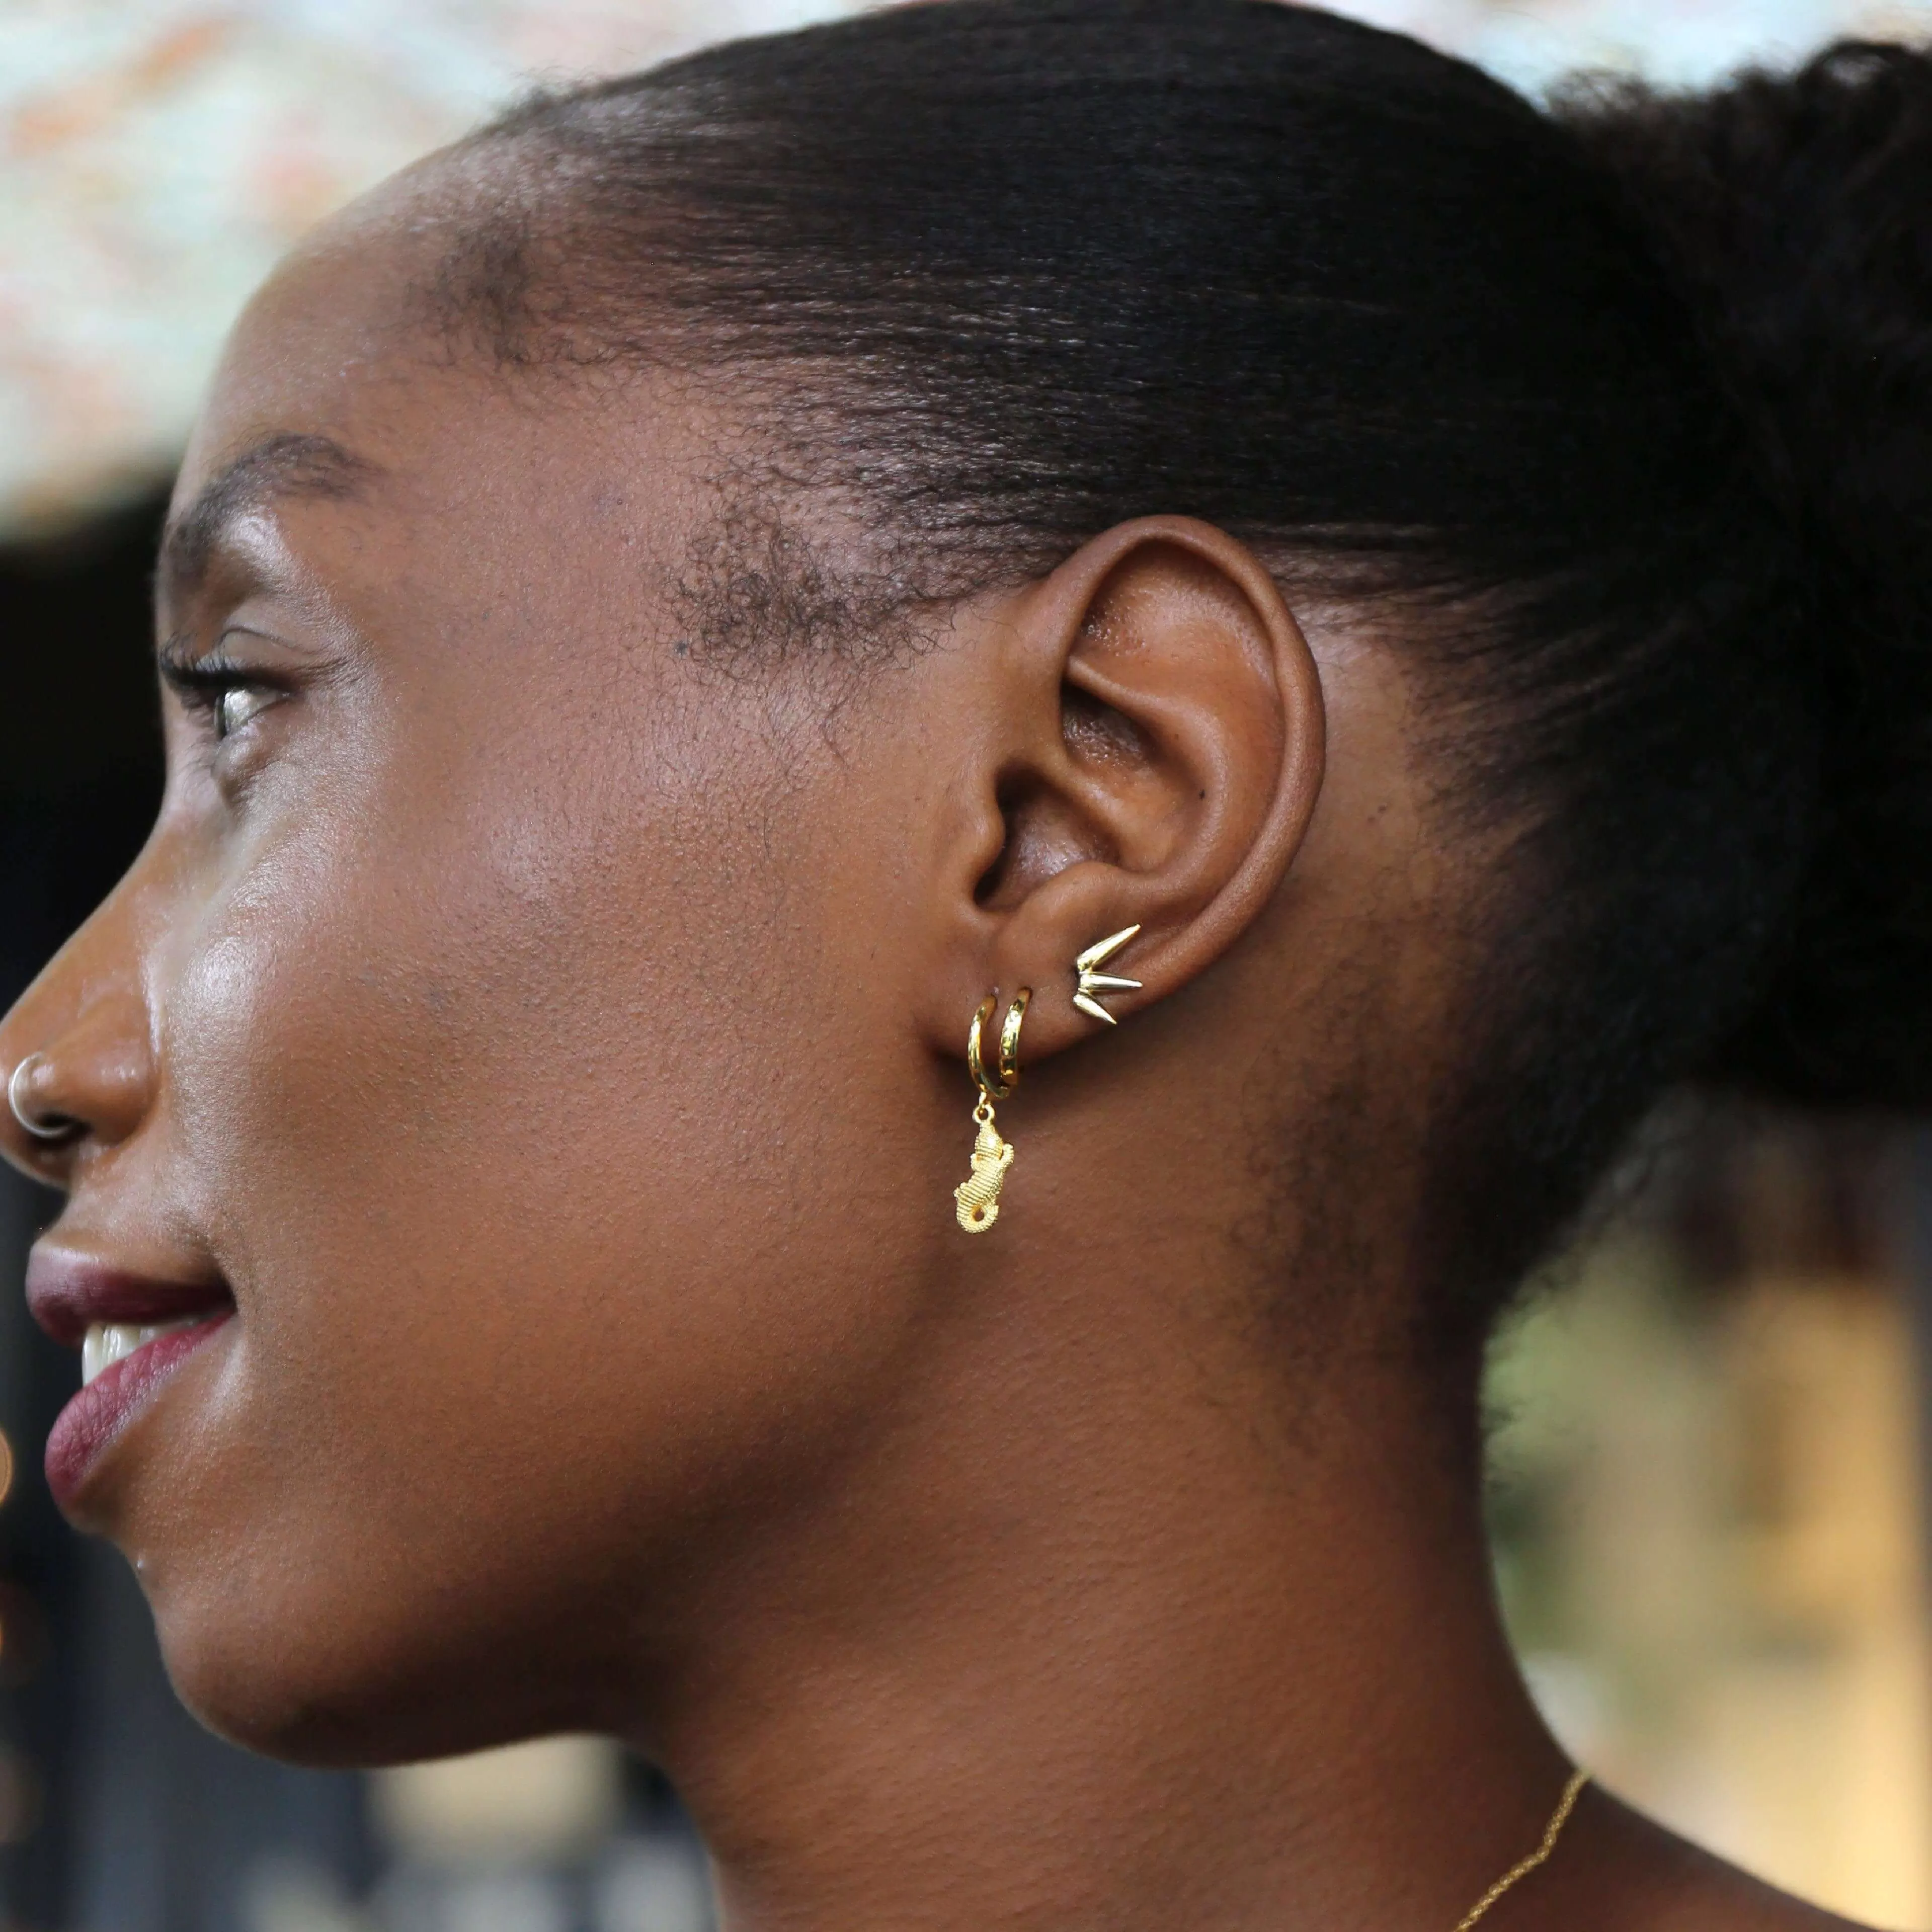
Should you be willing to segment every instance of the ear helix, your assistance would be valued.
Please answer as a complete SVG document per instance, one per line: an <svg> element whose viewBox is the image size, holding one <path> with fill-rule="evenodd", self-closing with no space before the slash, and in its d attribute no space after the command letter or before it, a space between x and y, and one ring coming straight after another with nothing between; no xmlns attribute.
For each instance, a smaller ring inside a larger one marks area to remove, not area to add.
<svg viewBox="0 0 1932 1932"><path fill-rule="evenodd" d="M1009 1098L1020 1082L1018 1049L1031 989L1022 988L1014 995L1000 1034L996 1073L989 1077L985 1061L984 1032L998 1005L997 993L982 1000L970 1024L967 1047L968 1068L980 1093L973 1114L976 1130L968 1179L954 1190L957 1223L967 1233L989 1231L999 1216L1000 1190L1015 1159L1015 1148L1000 1136L995 1124L994 1102ZM1102 994L1141 988L1142 982L1102 973L1097 970L1136 937L1142 928L1137 923L1102 939L1080 953L1072 965L1077 986L1072 1000L1078 1010L1112 1026L1118 1022L1100 1001Z"/></svg>

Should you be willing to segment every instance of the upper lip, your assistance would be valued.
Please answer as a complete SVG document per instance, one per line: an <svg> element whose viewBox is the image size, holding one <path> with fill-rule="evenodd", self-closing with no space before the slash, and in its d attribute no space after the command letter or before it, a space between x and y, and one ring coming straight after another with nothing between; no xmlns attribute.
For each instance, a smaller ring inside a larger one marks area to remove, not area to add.
<svg viewBox="0 0 1932 1932"><path fill-rule="evenodd" d="M58 1342L78 1347L91 1325L99 1323L158 1324L232 1310L233 1298L219 1276L174 1278L142 1274L72 1251L36 1246L30 1256L26 1274L27 1302L35 1321Z"/></svg>

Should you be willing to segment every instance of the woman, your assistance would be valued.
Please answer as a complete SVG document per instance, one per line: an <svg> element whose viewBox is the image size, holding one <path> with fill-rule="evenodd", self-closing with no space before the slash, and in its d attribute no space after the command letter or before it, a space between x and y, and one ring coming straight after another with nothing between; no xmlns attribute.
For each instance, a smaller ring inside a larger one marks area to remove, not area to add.
<svg viewBox="0 0 1932 1932"><path fill-rule="evenodd" d="M142 1576L180 1692L209 1725L263 1752L371 1764L580 1727L622 1735L668 1768L708 1837L733 1928L1637 1928L1824 1924L1577 1785L1526 1699L1496 1619L1478 1506L1477 1367L1496 1314L1666 1089L1720 1079L1824 1103L1923 1101L1932 788L1927 767L1932 66L1917 52L1856 46L1702 98L1580 98L1552 115L1405 38L1247 0L952 0L755 43L526 106L377 190L296 252L239 323L185 464L158 586L170 783L134 870L6 1021L11 1157L69 1196L32 1264L34 1306L93 1375L49 1445L50 1475L76 1522L114 1538Z"/></svg>

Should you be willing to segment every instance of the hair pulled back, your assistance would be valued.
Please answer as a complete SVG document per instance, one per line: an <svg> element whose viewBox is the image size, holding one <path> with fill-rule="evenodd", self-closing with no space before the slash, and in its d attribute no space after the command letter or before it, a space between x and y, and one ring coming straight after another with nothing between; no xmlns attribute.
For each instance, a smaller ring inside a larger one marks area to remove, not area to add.
<svg viewBox="0 0 1932 1932"><path fill-rule="evenodd" d="M506 362L594 364L686 352L759 373L812 481L849 491L895 546L894 594L932 596L1044 569L1107 526L1150 512L1191 513L1241 534L1288 577L1395 600L1455 821L1513 829L1509 860L1486 892L1466 1054L1435 1120L1426 1270L1437 1334L1472 1341L1659 1096L1676 1082L1714 1076L1812 1103L1924 1106L1932 1084L1932 60L1901 47L1841 44L1786 77L1753 73L1708 94L1574 91L1545 112L1476 70L1400 36L1264 0L945 0L711 51L640 76L531 100L478 138L515 154L514 187L470 226L440 293ZM819 594L765 599L790 645L841 631Z"/></svg>

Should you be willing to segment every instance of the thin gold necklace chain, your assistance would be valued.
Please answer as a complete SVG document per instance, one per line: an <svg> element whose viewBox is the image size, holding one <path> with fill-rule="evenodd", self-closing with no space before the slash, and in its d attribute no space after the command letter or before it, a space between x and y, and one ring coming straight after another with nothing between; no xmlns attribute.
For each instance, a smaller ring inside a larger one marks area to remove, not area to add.
<svg viewBox="0 0 1932 1932"><path fill-rule="evenodd" d="M1570 1776L1537 1849L1505 1872L1460 1921L1454 1932L1468 1932L1511 1889L1549 1860L1556 1847L1560 1836L1590 1775L1580 1769Z"/></svg>

